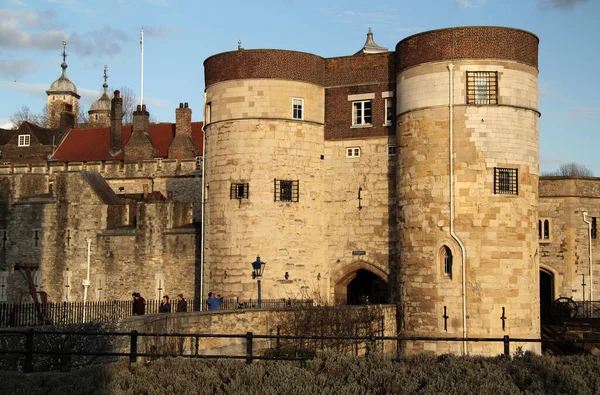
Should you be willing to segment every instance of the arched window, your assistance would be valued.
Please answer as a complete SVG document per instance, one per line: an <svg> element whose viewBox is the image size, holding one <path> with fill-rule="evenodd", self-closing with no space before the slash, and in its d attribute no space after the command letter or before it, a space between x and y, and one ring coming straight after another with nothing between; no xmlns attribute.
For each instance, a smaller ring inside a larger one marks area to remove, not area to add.
<svg viewBox="0 0 600 395"><path fill-rule="evenodd" d="M542 220L538 220L538 239L541 239L542 237Z"/></svg>
<svg viewBox="0 0 600 395"><path fill-rule="evenodd" d="M547 219L545 220L544 221L544 226L543 233L544 239L549 239L549 231L550 227L549 224L549 220Z"/></svg>
<svg viewBox="0 0 600 395"><path fill-rule="evenodd" d="M443 250L443 257L444 271L444 275L448 276L452 279L452 272L453 258L452 253L449 247L444 245Z"/></svg>

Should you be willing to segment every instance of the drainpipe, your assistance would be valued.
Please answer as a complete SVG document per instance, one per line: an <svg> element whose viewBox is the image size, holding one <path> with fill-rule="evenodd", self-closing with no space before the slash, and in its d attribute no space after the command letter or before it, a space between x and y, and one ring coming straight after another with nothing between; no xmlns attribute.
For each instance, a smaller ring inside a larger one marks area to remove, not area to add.
<svg viewBox="0 0 600 395"><path fill-rule="evenodd" d="M204 270L205 248L205 206L206 198L205 175L206 135L205 127L206 125L206 92L203 95L204 104L203 119L202 133L203 131L202 168L202 190L201 213L201 246L200 269L200 295L199 302L201 311L205 310L202 302L204 293Z"/></svg>
<svg viewBox="0 0 600 395"><path fill-rule="evenodd" d="M449 83L450 87L449 100L449 177L450 211L450 235L457 243L461 251L462 285L461 293L462 297L463 335L463 339L466 339L468 334L467 327L467 315L466 292L466 251L461 239L454 233L454 218L455 214L454 207L454 187L453 164L453 117L454 95L453 68L455 66L451 63L447 66L449 71ZM466 340L463 340L463 355L467 355L467 344Z"/></svg>
<svg viewBox="0 0 600 395"><path fill-rule="evenodd" d="M589 299L590 303L593 299L592 297L593 295L593 270L592 247L592 231L591 222L588 220L586 218L588 214L586 211L583 211L583 220L588 226L588 243L589 251L588 249L589 263Z"/></svg>
<svg viewBox="0 0 600 395"><path fill-rule="evenodd" d="M92 239L88 238L86 239L87 245L87 268L86 277L82 282L83 288L84 286L83 305L83 318L82 320L84 324L86 321L86 305L87 299L88 289L90 285L90 262L91 244L91 240Z"/></svg>

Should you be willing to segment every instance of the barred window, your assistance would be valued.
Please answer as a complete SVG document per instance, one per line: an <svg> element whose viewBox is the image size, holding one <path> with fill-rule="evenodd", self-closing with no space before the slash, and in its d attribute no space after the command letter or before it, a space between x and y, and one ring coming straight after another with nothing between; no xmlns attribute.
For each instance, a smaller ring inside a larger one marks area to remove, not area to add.
<svg viewBox="0 0 600 395"><path fill-rule="evenodd" d="M467 71L467 104L484 105L498 104L498 79L496 71Z"/></svg>
<svg viewBox="0 0 600 395"><path fill-rule="evenodd" d="M248 199L249 193L249 184L247 183L233 183L231 184L230 195L230 199Z"/></svg>
<svg viewBox="0 0 600 395"><path fill-rule="evenodd" d="M299 202L299 180L282 180L274 179L274 201Z"/></svg>
<svg viewBox="0 0 600 395"><path fill-rule="evenodd" d="M518 169L510 168L494 168L494 194L509 194L518 195Z"/></svg>
<svg viewBox="0 0 600 395"><path fill-rule="evenodd" d="M597 237L597 224L596 217L592 217L591 231L591 235L592 239L596 239Z"/></svg>

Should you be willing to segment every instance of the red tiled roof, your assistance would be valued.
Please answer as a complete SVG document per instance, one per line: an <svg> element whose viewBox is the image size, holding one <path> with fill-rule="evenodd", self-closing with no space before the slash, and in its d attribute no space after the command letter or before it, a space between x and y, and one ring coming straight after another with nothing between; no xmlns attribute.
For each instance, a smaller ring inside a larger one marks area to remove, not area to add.
<svg viewBox="0 0 600 395"><path fill-rule="evenodd" d="M71 129L59 146L52 158L62 162L96 161L123 160L123 152L115 156L111 156L109 152L110 144L110 127L104 127L102 128L91 128ZM158 124L150 124L148 133L158 151L157 157L168 158L168 149L175 135L175 124L167 123L160 123ZM202 155L202 122L192 122L191 126L192 138L198 148L196 155ZM132 132L132 125L127 125L122 127L122 148L127 144Z"/></svg>

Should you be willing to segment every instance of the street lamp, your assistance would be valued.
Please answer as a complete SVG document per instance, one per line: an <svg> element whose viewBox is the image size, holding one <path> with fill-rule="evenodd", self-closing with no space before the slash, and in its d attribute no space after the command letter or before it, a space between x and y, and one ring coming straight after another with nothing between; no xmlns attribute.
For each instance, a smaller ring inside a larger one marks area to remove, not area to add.
<svg viewBox="0 0 600 395"><path fill-rule="evenodd" d="M258 307L261 308L261 278L263 274L266 262L260 260L260 256L257 256L256 260L252 263L252 267L253 271L252 276L253 279L257 279L258 293Z"/></svg>

